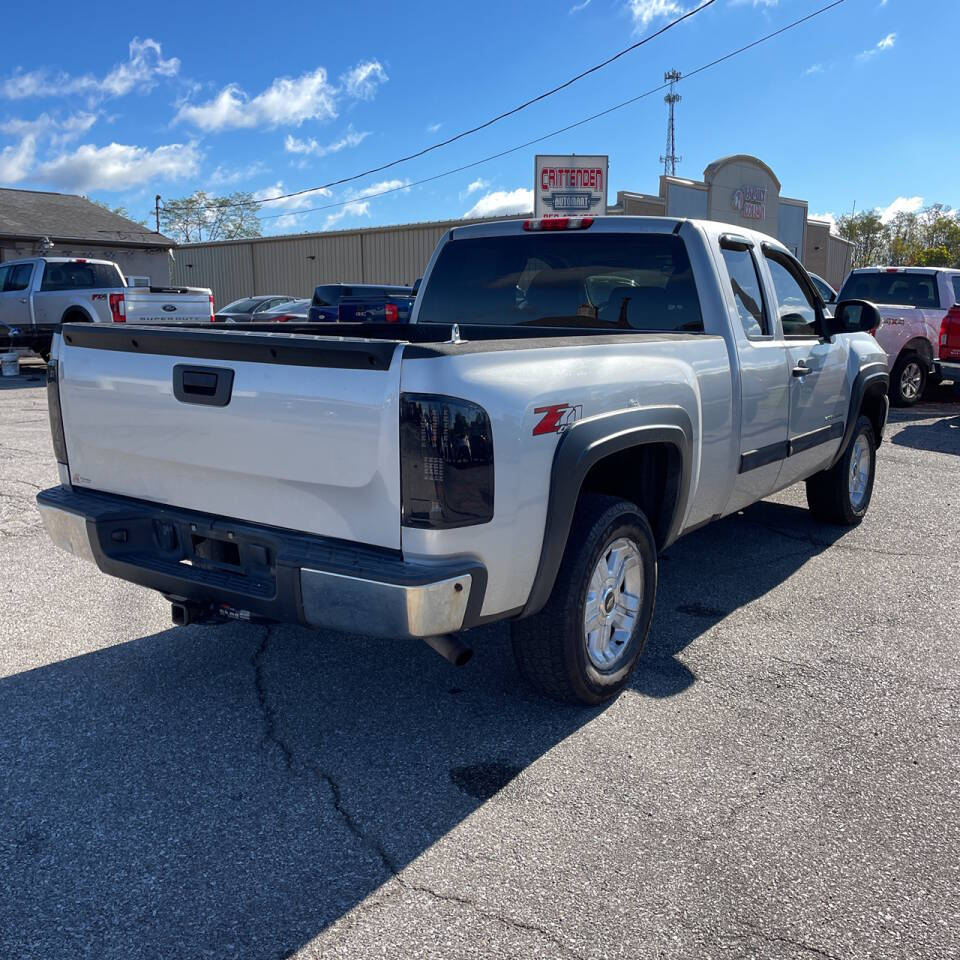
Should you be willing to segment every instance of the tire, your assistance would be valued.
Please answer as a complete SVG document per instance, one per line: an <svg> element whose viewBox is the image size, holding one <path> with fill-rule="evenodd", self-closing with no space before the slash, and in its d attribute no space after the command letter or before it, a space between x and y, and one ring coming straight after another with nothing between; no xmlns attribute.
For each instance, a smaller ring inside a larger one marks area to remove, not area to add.
<svg viewBox="0 0 960 960"><path fill-rule="evenodd" d="M653 614L657 581L656 543L647 519L635 504L610 496L584 495L578 504L557 578L547 603L539 613L511 624L513 652L521 674L542 694L557 700L595 706L614 697L626 687L647 639ZM596 611L598 629L588 632L585 620L588 604ZM625 559L623 575L607 576L607 570ZM638 597L634 604L618 601L622 595ZM617 633L611 632L611 625L622 627Z"/></svg>
<svg viewBox="0 0 960 960"><path fill-rule="evenodd" d="M861 415L857 420L852 437L838 462L831 468L814 475L805 481L808 506L815 517L821 521L853 527L861 522L870 504L874 482L876 465L876 445L872 424L866 416ZM852 475L855 459L865 468L865 472L858 468L859 482ZM864 456L868 461L863 464Z"/></svg>
<svg viewBox="0 0 960 960"><path fill-rule="evenodd" d="M904 353L897 360L891 373L889 390L891 403L896 406L906 407L914 405L922 396L926 386L928 374L926 361L917 353Z"/></svg>

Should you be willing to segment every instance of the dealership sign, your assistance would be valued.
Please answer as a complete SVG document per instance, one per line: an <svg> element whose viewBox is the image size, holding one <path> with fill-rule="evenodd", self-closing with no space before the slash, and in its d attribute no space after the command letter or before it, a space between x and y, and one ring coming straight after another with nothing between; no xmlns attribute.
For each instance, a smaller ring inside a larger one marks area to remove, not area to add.
<svg viewBox="0 0 960 960"><path fill-rule="evenodd" d="M535 217L582 215L602 215L606 213L607 193L608 156L556 156L536 155L535 160Z"/></svg>
<svg viewBox="0 0 960 960"><path fill-rule="evenodd" d="M733 191L731 198L731 207L740 213L743 218L755 220L763 220L766 216L765 208L766 188L753 185L749 185Z"/></svg>

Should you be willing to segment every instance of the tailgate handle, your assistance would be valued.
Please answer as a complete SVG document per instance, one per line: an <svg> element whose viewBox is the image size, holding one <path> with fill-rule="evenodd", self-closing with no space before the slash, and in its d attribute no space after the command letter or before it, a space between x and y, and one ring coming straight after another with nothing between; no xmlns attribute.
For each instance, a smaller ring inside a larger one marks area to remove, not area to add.
<svg viewBox="0 0 960 960"><path fill-rule="evenodd" d="M218 406L227 406L231 398L234 373L232 369L217 367L200 367L178 364L173 368L173 389L176 399L182 402Z"/></svg>

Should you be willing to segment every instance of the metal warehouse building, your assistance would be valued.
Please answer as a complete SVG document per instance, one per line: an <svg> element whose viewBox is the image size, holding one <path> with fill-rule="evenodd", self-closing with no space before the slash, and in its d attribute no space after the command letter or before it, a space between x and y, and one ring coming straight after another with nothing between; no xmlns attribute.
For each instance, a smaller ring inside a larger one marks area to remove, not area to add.
<svg viewBox="0 0 960 960"><path fill-rule="evenodd" d="M411 283L421 275L438 240L449 228L485 221L460 219L396 226L183 245L176 250L172 281L180 285L212 287L218 306L245 296L273 293L309 297L318 283ZM702 182L661 175L658 195L619 191L616 204L606 208L613 215L677 216L718 220L757 229L781 240L810 269L838 288L851 266L853 244L831 234L828 222L809 219L807 201L780 196L781 183L769 166L754 156L736 155L716 160L706 168Z"/></svg>

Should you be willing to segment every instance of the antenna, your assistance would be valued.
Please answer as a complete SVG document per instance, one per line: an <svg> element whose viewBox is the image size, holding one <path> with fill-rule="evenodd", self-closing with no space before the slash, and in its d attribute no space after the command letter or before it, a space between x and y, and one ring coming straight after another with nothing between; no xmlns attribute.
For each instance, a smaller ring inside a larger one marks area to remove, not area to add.
<svg viewBox="0 0 960 960"><path fill-rule="evenodd" d="M669 91L664 97L664 102L668 105L669 111L666 151L660 158L664 166L664 176L676 176L676 164L681 161L683 157L676 155L675 132L675 105L683 98L675 91L676 84L682 77L681 72L675 69L665 72L664 81L669 83Z"/></svg>

